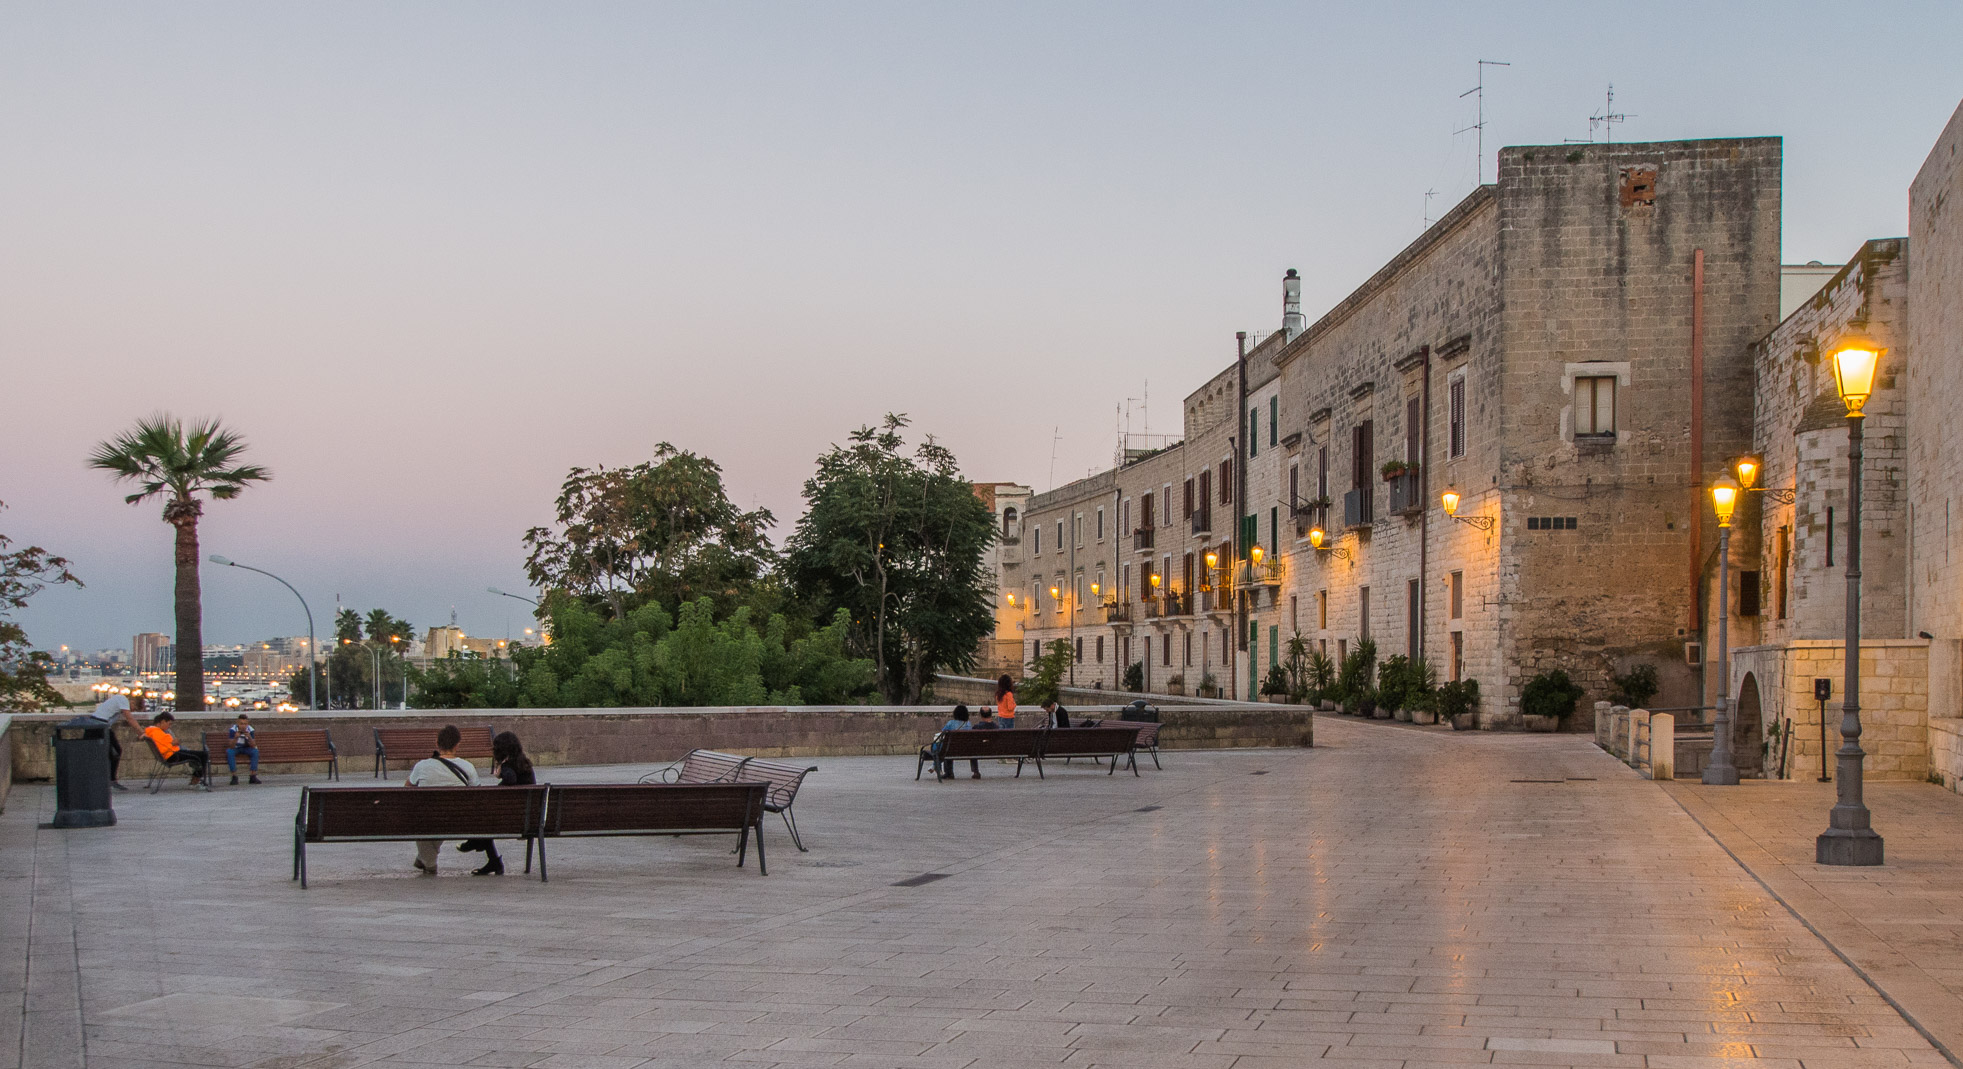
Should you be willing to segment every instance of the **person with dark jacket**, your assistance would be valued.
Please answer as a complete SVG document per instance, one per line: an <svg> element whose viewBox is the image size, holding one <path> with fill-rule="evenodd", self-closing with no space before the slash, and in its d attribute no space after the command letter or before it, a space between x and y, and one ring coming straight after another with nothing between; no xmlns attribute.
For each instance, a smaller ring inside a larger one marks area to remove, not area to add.
<svg viewBox="0 0 1963 1069"><path fill-rule="evenodd" d="M514 733L505 730L493 738L492 751L493 767L498 777L498 786L532 785L536 783L533 765L523 751L520 741ZM457 849L461 852L483 851L487 856L486 864L472 871L473 875L503 875L504 865L492 839L471 839L460 843Z"/></svg>
<svg viewBox="0 0 1963 1069"><path fill-rule="evenodd" d="M1051 726L1058 728L1069 728L1071 724L1067 709L1061 706L1058 700L1054 696L1043 701L1042 706L1050 720Z"/></svg>

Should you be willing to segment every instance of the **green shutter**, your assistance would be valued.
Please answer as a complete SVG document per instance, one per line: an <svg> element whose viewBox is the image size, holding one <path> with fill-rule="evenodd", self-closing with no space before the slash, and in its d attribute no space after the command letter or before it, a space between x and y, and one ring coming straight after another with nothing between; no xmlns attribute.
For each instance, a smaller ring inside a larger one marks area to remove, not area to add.
<svg viewBox="0 0 1963 1069"><path fill-rule="evenodd" d="M1270 544L1268 552L1271 558L1278 559L1278 506L1270 508Z"/></svg>
<svg viewBox="0 0 1963 1069"><path fill-rule="evenodd" d="M1258 542L1258 517L1253 515L1243 515L1241 519L1240 542L1239 550L1242 555L1246 556L1250 548Z"/></svg>
<svg viewBox="0 0 1963 1069"><path fill-rule="evenodd" d="M1249 410L1248 437L1248 456L1253 459L1258 453L1258 409Z"/></svg>
<svg viewBox="0 0 1963 1069"><path fill-rule="evenodd" d="M1278 625L1271 625L1269 631L1269 647L1270 665L1279 663Z"/></svg>
<svg viewBox="0 0 1963 1069"><path fill-rule="evenodd" d="M1269 413L1270 422L1269 437L1269 444L1273 446L1278 445L1278 395L1270 398Z"/></svg>

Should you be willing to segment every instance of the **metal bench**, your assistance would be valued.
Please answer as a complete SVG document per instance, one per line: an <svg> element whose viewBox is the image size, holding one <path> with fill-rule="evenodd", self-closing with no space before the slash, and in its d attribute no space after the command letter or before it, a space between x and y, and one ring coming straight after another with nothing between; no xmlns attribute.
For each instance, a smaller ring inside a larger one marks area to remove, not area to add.
<svg viewBox="0 0 1963 1069"><path fill-rule="evenodd" d="M339 780L338 755L328 729L282 729L278 730L255 730L254 738L260 762L271 764L326 763L330 780ZM212 756L213 765L222 758L230 740L226 731L203 731L202 736L205 748Z"/></svg>
<svg viewBox="0 0 1963 1069"><path fill-rule="evenodd" d="M1161 724L1157 722L1150 722L1126 720L1101 719L1084 721L1082 727L1135 727L1139 729L1137 737L1137 749L1150 755L1156 769L1163 769L1158 757L1159 751L1158 742Z"/></svg>
<svg viewBox="0 0 1963 1069"><path fill-rule="evenodd" d="M756 832L760 874L767 874L761 824L768 784L760 782L708 783L586 785L555 785L551 789L542 833L544 837L647 836L713 834L739 834L738 865L743 865L752 829ZM541 881L546 879L543 837L539 841ZM527 872L531 853L528 846Z"/></svg>
<svg viewBox="0 0 1963 1069"><path fill-rule="evenodd" d="M378 727L374 729L375 747L375 778L386 774L391 753L412 764L435 752L439 727ZM467 758L488 758L492 756L493 730L488 724L460 728L462 739L456 751L457 756Z"/></svg>
<svg viewBox="0 0 1963 1069"><path fill-rule="evenodd" d="M425 839L526 839L529 872L530 844L537 840L546 804L545 785L516 787L303 787L295 825L293 878L307 887L306 847L310 843L410 841ZM543 842L538 843L542 880L545 872Z"/></svg>
<svg viewBox="0 0 1963 1069"><path fill-rule="evenodd" d="M1016 779L1020 776L1025 761L1035 760L1040 779L1042 775L1042 730L970 730L943 731L935 737L938 752L931 746L921 748L915 776L918 781L925 766L931 763L936 768L937 782L945 778L941 774L942 763L962 759L1004 758L1017 760Z"/></svg>
<svg viewBox="0 0 1963 1069"><path fill-rule="evenodd" d="M1041 757L1046 759L1084 757L1095 759L1108 757L1113 761L1106 775L1114 774L1120 758L1127 759L1135 776L1139 775L1134 754L1144 725L1133 723L1115 724L1106 720L1100 726L1053 729L1045 730Z"/></svg>
<svg viewBox="0 0 1963 1069"><path fill-rule="evenodd" d="M802 766L760 759L750 759L742 768L739 779L746 782L761 781L768 785L764 806L766 811L780 814L784 819L794 844L800 852L808 852L801 840L792 811L792 806L804 778L817 770L816 766Z"/></svg>
<svg viewBox="0 0 1963 1069"><path fill-rule="evenodd" d="M640 777L639 782L644 784L667 783L713 783L736 782L753 758L705 749L696 749L689 752L683 759L664 768Z"/></svg>

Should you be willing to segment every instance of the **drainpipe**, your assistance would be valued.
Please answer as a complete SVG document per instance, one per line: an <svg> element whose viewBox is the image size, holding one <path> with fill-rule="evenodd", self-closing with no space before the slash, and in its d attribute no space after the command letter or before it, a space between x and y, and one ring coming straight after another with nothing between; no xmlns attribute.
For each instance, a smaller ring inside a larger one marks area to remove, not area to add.
<svg viewBox="0 0 1963 1069"><path fill-rule="evenodd" d="M1125 551L1122 540L1124 533L1118 530L1117 524L1121 514L1122 490L1123 444L1121 440L1118 470L1114 472L1114 494L1110 517L1111 545L1112 551L1109 556L1111 570L1107 578L1115 580L1123 574L1122 559ZM1107 618L1107 629L1111 634L1114 678L1112 690L1119 693L1123 688L1124 657L1120 655L1118 638L1115 627L1111 627ZM1120 596L1128 594L1127 590L1120 588Z"/></svg>
<svg viewBox="0 0 1963 1069"><path fill-rule="evenodd" d="M1237 579L1239 566L1249 549L1243 543L1246 479L1246 458L1234 443L1238 440L1238 431L1248 428L1246 356L1247 331L1238 331L1237 336L1237 402L1238 420L1236 436L1229 439L1233 447L1234 507L1233 543L1234 549L1234 567ZM1235 635L1229 649L1239 650L1247 640L1247 584L1236 583L1235 614ZM1237 689L1237 664L1233 664L1236 681L1233 686ZM1248 700L1253 700L1258 696L1251 692Z"/></svg>
<svg viewBox="0 0 1963 1069"><path fill-rule="evenodd" d="M1704 315L1703 299L1704 281L1704 249L1697 248L1693 257L1691 309L1690 387L1691 401L1690 424L1691 464L1690 468L1689 569L1689 630L1697 634L1705 653L1698 665L1700 706L1706 702L1705 666L1709 652L1704 642L1701 585L1702 482L1704 477L1704 372L1703 349Z"/></svg>
<svg viewBox="0 0 1963 1069"><path fill-rule="evenodd" d="M1431 419L1431 348L1428 344L1422 347L1421 428L1419 466L1421 515L1420 538L1420 555L1417 618L1417 658L1425 661L1426 637L1426 609L1429 597L1428 566L1430 500L1429 477L1431 470L1429 447L1429 435Z"/></svg>

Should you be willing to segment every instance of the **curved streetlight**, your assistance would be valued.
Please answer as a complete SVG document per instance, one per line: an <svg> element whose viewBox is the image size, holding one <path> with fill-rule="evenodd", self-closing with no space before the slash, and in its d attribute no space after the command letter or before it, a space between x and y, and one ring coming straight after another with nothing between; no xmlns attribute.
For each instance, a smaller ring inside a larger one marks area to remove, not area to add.
<svg viewBox="0 0 1963 1069"><path fill-rule="evenodd" d="M300 602L307 617L309 633L308 642L309 670L309 710L318 709L316 676L317 672L314 624L310 609L302 596L291 584L273 573L254 567L240 564L225 557L214 554L208 556L209 562L223 566L240 568L273 578L293 593Z"/></svg>
<svg viewBox="0 0 1963 1069"><path fill-rule="evenodd" d="M507 597L527 602L535 606L541 606L541 602L537 599L532 598L522 595L505 592L495 587L486 587L487 592L495 595Z"/></svg>

